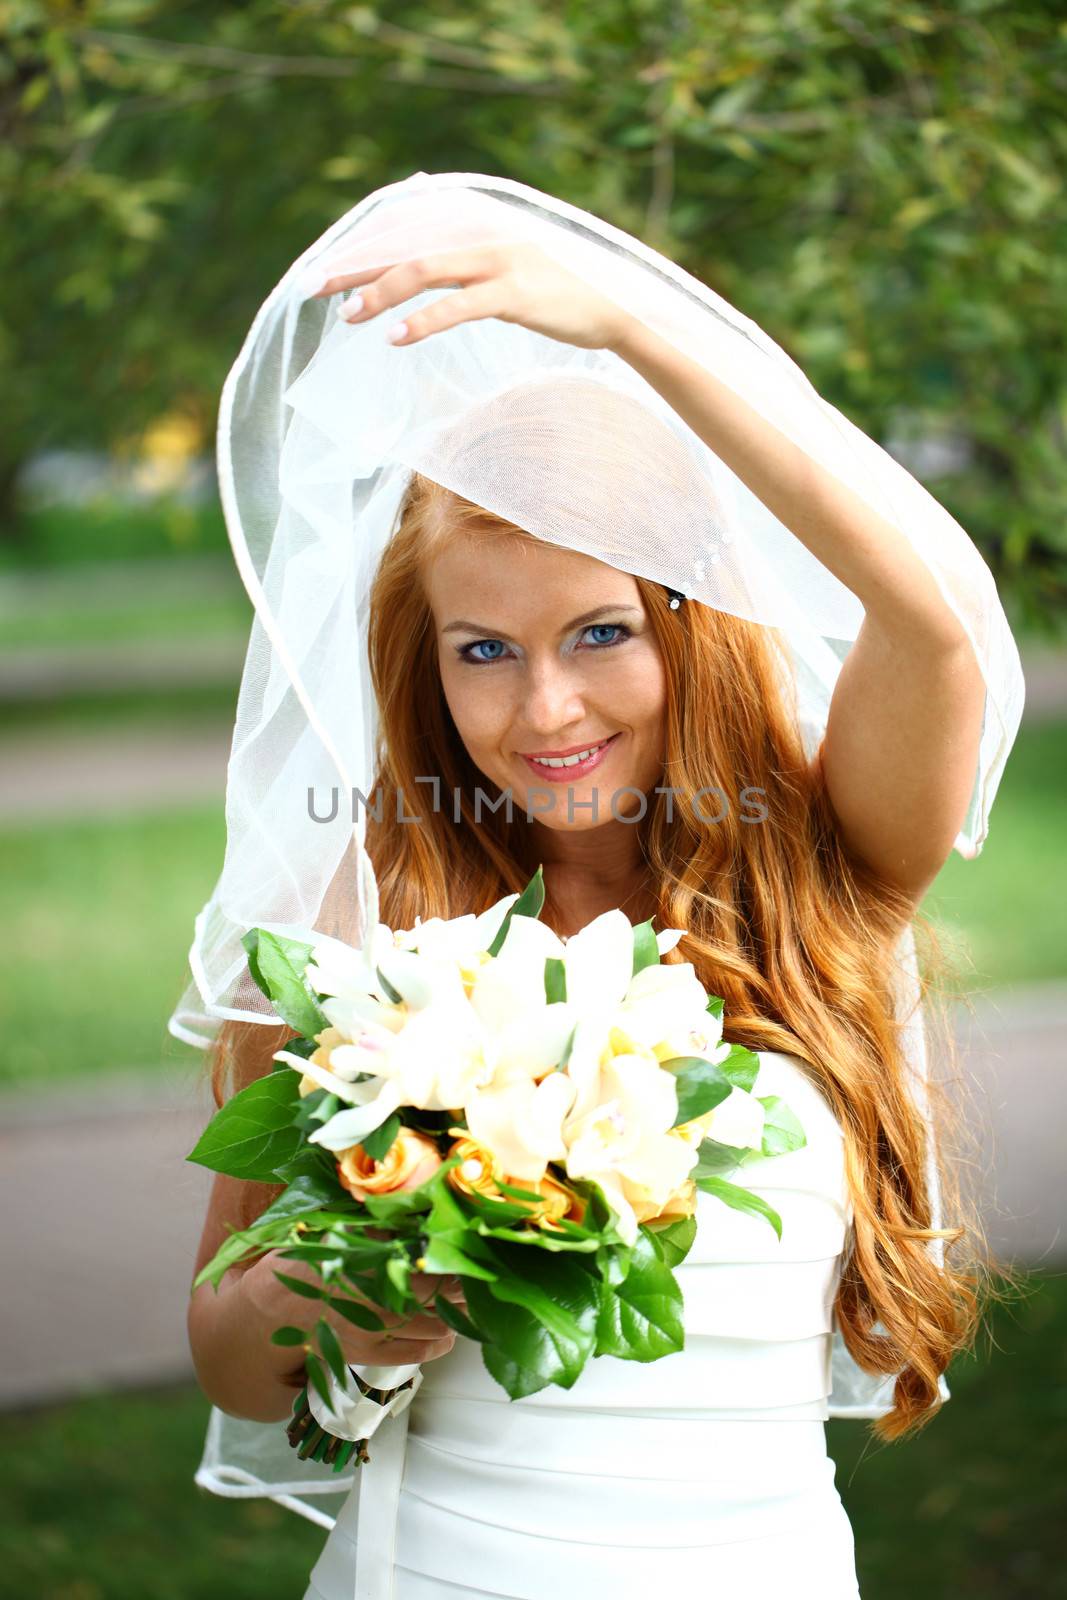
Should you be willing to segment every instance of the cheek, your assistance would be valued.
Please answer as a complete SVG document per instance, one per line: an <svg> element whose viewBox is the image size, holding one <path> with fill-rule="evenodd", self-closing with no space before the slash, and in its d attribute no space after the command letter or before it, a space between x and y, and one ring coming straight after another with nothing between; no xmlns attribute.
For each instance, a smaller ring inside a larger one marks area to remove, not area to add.
<svg viewBox="0 0 1067 1600"><path fill-rule="evenodd" d="M478 675L478 670L453 662L440 663L442 687L452 718L464 744L471 750L492 740L509 714L503 696Z"/></svg>
<svg viewBox="0 0 1067 1600"><path fill-rule="evenodd" d="M657 741L661 740L666 704L666 673L658 650L650 647L632 653L618 679L618 695L615 702L621 717L633 727L638 736L652 737Z"/></svg>

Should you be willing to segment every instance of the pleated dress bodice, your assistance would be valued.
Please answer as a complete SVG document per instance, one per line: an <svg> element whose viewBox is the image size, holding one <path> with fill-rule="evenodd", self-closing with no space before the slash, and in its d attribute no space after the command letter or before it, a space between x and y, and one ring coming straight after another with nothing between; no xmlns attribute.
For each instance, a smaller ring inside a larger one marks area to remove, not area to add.
<svg viewBox="0 0 1067 1600"><path fill-rule="evenodd" d="M459 1337L449 1353L426 1366L408 1411L383 1423L312 1575L305 1600L354 1600L361 1555L365 1573L390 1571L393 1600L460 1600L644 1600L655 1585L698 1583L701 1599L780 1600L805 1596L844 1600L857 1596L852 1531L834 1483L834 1464L826 1451L834 1304L853 1214L845 1179L842 1129L799 1059L762 1051L755 1094L779 1094L799 1117L808 1142L799 1150L747 1164L729 1178L764 1197L783 1219L781 1240L767 1221L699 1191L696 1238L685 1260L674 1269L684 1297L685 1348L648 1364L608 1356L593 1358L569 1391L554 1385L515 1401L488 1375L477 1343Z"/></svg>

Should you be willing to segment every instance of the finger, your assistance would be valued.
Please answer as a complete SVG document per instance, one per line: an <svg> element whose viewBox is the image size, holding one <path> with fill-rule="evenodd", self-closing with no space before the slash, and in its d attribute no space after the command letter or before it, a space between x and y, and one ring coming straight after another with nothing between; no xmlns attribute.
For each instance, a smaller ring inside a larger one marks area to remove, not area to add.
<svg viewBox="0 0 1067 1600"><path fill-rule="evenodd" d="M462 323L494 317L503 317L508 308L507 294L499 282L495 281L474 287L460 289L413 313L408 314L385 331L390 342L402 346L408 346Z"/></svg>
<svg viewBox="0 0 1067 1600"><path fill-rule="evenodd" d="M469 258L452 256L450 266L431 267L429 259L406 263L393 268L361 289L357 304L354 296L337 307L343 321L355 324L369 321L385 311L401 305L429 288L448 286L456 291L405 319L416 339L451 325L456 321L494 315L503 291L493 289L494 284L501 284L504 274L499 270L490 272L485 264L476 273L463 265ZM450 305L451 313L437 312L437 320L430 319L426 313Z"/></svg>
<svg viewBox="0 0 1067 1600"><path fill-rule="evenodd" d="M507 246L482 245L471 249L433 252L398 263L380 263L365 268L348 269L341 261L332 266L324 264L322 270L329 274L316 291L315 295L325 295L374 284L377 292L386 291L391 294L398 283L403 289L398 298L387 303L395 304L424 288L440 286L449 282L479 281L503 271L511 260Z"/></svg>

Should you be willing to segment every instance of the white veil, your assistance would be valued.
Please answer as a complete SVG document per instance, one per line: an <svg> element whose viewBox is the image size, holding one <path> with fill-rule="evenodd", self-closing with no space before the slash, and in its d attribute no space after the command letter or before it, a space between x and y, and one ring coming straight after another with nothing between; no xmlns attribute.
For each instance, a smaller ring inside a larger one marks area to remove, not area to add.
<svg viewBox="0 0 1067 1600"><path fill-rule="evenodd" d="M696 360L902 532L928 566L971 641L987 687L983 728L970 805L954 848L967 859L980 853L1002 771L1021 719L1024 688L1019 656L990 571L964 530L903 466L819 396L799 367L751 320L669 259L586 211L515 181L485 174L421 172L368 194L303 253L264 302L224 385L218 425L219 486L235 559L255 609L227 774L225 859L215 891L196 919L187 986L167 1025L174 1036L206 1049L226 1017L273 1025L278 1019L248 974L241 937L250 926L332 933L326 897L353 837L349 797L372 792L378 723L366 651L369 587L415 470L538 536L676 589L691 599L775 628L810 756L819 747L837 674L863 620L864 608L626 362L609 350L582 350L494 318L460 324L407 348L388 344L382 317L349 327L335 317L337 298L308 300L300 288L309 268L327 261L355 269L493 241L531 240ZM326 1526L353 1477L296 1459L282 1425L245 1422L213 1408L198 1483L220 1494L269 1496ZM878 1417L892 1409L893 1376L873 1377L858 1367L834 1330L830 1416ZM911 930L901 943L899 1006L917 1101L927 1110L927 1059ZM363 840L366 806L357 805L355 889L364 924L377 887ZM931 1226L941 1226L940 1194L930 1149ZM405 303L413 310L449 291L436 289ZM943 1241L928 1246L943 1264Z"/></svg>

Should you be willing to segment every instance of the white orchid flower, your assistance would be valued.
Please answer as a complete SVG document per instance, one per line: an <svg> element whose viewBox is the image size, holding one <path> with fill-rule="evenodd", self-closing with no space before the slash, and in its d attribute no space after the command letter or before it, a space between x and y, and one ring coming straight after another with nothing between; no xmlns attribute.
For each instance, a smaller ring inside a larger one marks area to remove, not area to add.
<svg viewBox="0 0 1067 1600"><path fill-rule="evenodd" d="M521 915L514 915L506 939L499 955L474 972L469 1001L485 1026L490 1029L502 1029L521 1014L537 1012L545 1007L544 966L546 958L564 959L566 946L552 930L538 920Z"/></svg>
<svg viewBox="0 0 1067 1600"><path fill-rule="evenodd" d="M404 1103L400 1084L390 1082L379 1088L374 1099L335 1114L308 1136L310 1142L335 1152L344 1150L360 1142L384 1123L390 1115ZM363 1084L348 1086L352 1089L366 1090L375 1086Z"/></svg>
<svg viewBox="0 0 1067 1600"><path fill-rule="evenodd" d="M382 1037L386 1032L396 1034L404 1026L407 1016L407 1007L378 999L374 995L353 993L345 996L325 997L320 1002L320 1008L332 1026L348 1040L355 1041L368 1032L377 1037Z"/></svg>
<svg viewBox="0 0 1067 1600"><path fill-rule="evenodd" d="M451 1005L466 997L458 964L451 959L430 957L416 951L394 947L382 954L379 964L383 976L411 1012L418 1012L436 1004Z"/></svg>
<svg viewBox="0 0 1067 1600"><path fill-rule="evenodd" d="M452 960L463 966L491 946L508 911L520 897L517 892L501 898L483 913L463 915L452 919L431 918L426 920L417 919L415 927L403 936L405 948L418 948L419 954L440 961Z"/></svg>
<svg viewBox="0 0 1067 1600"><path fill-rule="evenodd" d="M617 1014L618 1025L655 1054L660 1061L679 1056L698 1056L720 1063L730 1054L731 1045L721 1042L722 1019L707 1011L707 993L699 982L690 962L667 965L650 965L637 973Z"/></svg>
<svg viewBox="0 0 1067 1600"><path fill-rule="evenodd" d="M665 1204L700 1158L694 1146L670 1133L678 1112L675 1076L642 1057L618 1055L600 1067L593 1107L577 1117L572 1114L564 1120L563 1135L567 1148L565 1165L568 1176L598 1181L616 1213L621 1234L631 1243L636 1236L637 1219L630 1199L638 1197Z"/></svg>
<svg viewBox="0 0 1067 1600"><path fill-rule="evenodd" d="M394 934L386 924L376 923L362 947L356 948L330 936L316 935L311 956L306 968L306 975L313 988L320 994L349 998L378 991L380 987L376 974L376 968L384 952L394 948Z"/></svg>
<svg viewBox="0 0 1067 1600"><path fill-rule="evenodd" d="M538 1182L544 1175L549 1161L562 1161L567 1153L561 1127L573 1101L575 1085L566 1073L550 1071L539 1080L518 1080L475 1091L467 1100L465 1110L470 1135L492 1152L509 1179Z"/></svg>
<svg viewBox="0 0 1067 1600"><path fill-rule="evenodd" d="M376 1086L371 1085L363 1084L358 1084L332 1071L326 1067L282 1049L276 1052L272 1059L281 1060L349 1104L362 1104L378 1092Z"/></svg>
<svg viewBox="0 0 1067 1600"><path fill-rule="evenodd" d="M633 927L621 909L614 909L600 915L565 941L566 996L568 1001L583 1012L619 1004L624 997L630 984L633 970Z"/></svg>

